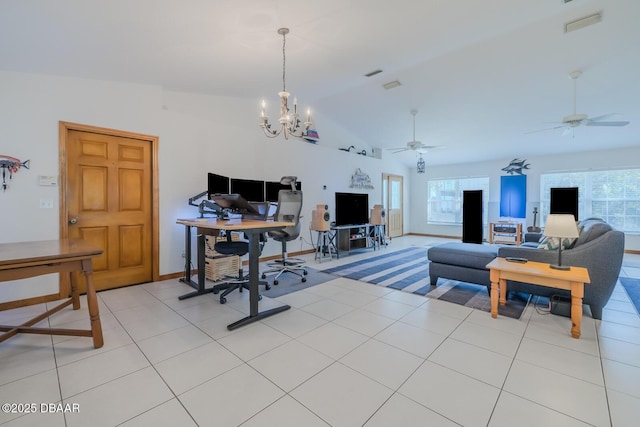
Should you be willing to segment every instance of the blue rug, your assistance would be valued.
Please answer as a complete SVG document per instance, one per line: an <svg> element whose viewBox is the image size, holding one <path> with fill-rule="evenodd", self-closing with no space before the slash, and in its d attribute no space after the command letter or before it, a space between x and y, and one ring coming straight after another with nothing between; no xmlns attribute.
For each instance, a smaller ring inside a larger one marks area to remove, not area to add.
<svg viewBox="0 0 640 427"><path fill-rule="evenodd" d="M640 315L640 279L624 277L620 277L619 279L621 283L635 307L638 314Z"/></svg>

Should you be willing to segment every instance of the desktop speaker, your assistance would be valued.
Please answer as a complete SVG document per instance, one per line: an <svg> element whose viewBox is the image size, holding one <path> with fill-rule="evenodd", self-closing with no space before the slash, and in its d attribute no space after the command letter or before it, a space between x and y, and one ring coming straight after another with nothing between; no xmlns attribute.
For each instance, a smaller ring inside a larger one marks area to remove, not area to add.
<svg viewBox="0 0 640 427"><path fill-rule="evenodd" d="M328 205L317 205L316 209L312 211L312 216L311 229L317 231L330 231L330 215L328 209Z"/></svg>
<svg viewBox="0 0 640 427"><path fill-rule="evenodd" d="M385 211L382 206L383 205L374 205L374 207L370 212L370 224L375 225L382 225L384 224L385 216Z"/></svg>

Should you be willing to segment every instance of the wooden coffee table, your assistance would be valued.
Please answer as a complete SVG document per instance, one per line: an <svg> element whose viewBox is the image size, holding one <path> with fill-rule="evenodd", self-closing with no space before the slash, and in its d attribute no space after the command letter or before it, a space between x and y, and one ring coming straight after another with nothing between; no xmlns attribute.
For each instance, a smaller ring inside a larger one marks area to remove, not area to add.
<svg viewBox="0 0 640 427"><path fill-rule="evenodd" d="M496 318L498 314L498 303L505 306L507 289L506 281L510 280L540 285L560 289L569 290L571 294L571 319L572 323L571 334L573 338L579 338L581 334L582 304L584 293L584 284L590 282L589 274L586 268L573 266L568 270L562 270L552 269L549 264L530 261L523 263L511 262L503 258L498 257L485 266L490 270L491 290L491 317Z"/></svg>

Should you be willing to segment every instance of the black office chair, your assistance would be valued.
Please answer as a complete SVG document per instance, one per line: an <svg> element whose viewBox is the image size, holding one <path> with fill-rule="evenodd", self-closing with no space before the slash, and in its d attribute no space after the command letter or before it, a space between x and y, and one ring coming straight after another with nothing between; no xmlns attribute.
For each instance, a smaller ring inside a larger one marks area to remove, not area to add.
<svg viewBox="0 0 640 427"><path fill-rule="evenodd" d="M225 304L227 295L231 292L237 289L241 292L245 289L249 289L249 275L245 276L242 264L240 261L238 275L228 278L221 283L213 286L212 292L217 295L221 290L225 290L220 296L220 303ZM218 253L226 255L235 255L242 257L249 253L249 245L248 241L232 241L231 233L227 231L227 240L215 243L214 248ZM252 204L260 213L260 219L266 219L268 212L268 204ZM260 237L260 252L266 242L266 237L263 233ZM261 284L265 285L267 290L270 288L267 282Z"/></svg>
<svg viewBox="0 0 640 427"><path fill-rule="evenodd" d="M297 239L300 233L300 213L302 208L303 196L301 191L295 189L295 177L284 177L281 183L289 182L286 178L293 178L292 190L280 190L278 194L278 204L275 216L275 220L280 221L293 222L295 225L279 230L269 231L268 236L282 243L282 257L279 259L267 264L268 270L264 271L261 276L264 280L268 274L276 273L273 282L274 285L278 285L278 278L285 273L292 273L301 277L301 282L306 282L307 271L304 266L305 260L294 258L288 258L287 253L287 242Z"/></svg>

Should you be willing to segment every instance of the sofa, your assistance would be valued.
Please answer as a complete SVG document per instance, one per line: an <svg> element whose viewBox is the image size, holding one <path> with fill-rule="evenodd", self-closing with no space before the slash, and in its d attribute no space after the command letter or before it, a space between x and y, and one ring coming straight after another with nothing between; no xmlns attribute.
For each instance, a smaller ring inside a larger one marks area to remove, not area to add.
<svg viewBox="0 0 640 427"><path fill-rule="evenodd" d="M583 303L589 306L593 318L602 319L602 310L610 298L619 276L624 250L624 233L616 230L609 224L598 218L590 218L579 222L580 236L567 248L562 250L562 264L588 268L591 282L585 285ZM428 249L430 284L436 286L439 277L484 285L490 290L489 272L485 265L496 257L518 257L533 261L553 264L557 263L558 254L556 250L541 249L536 239L541 237L532 235L525 238L525 242L522 246L502 245L482 245L453 242L432 247ZM508 281L508 290L549 297L553 295L569 296L570 292L528 283Z"/></svg>

